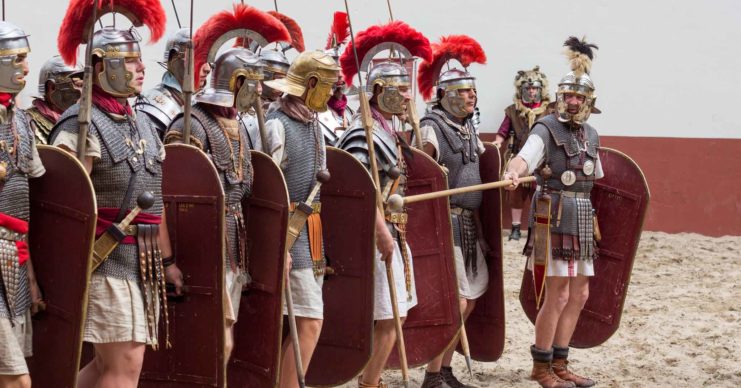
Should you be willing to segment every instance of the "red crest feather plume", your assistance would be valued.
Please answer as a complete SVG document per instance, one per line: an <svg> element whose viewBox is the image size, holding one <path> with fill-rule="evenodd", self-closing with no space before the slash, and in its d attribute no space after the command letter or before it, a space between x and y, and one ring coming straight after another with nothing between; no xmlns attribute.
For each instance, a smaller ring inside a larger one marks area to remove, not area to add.
<svg viewBox="0 0 741 388"><path fill-rule="evenodd" d="M282 22L269 14L251 6L235 4L233 11L222 11L210 17L196 32L193 37L194 53L194 84L199 86L199 70L208 60L208 54L216 40L230 31L238 29L248 29L256 32L269 42L284 41L289 41L291 37L288 31Z"/></svg>
<svg viewBox="0 0 741 388"><path fill-rule="evenodd" d="M268 11L267 13L274 17L284 24L288 31L290 35L290 40L291 46L299 52L305 51L305 47L303 35L302 30L298 24L295 20L283 14L276 11Z"/></svg>
<svg viewBox="0 0 741 388"><path fill-rule="evenodd" d="M340 45L345 44L350 35L349 20L346 12L334 12L333 24L332 22L329 36L325 48L327 50Z"/></svg>
<svg viewBox="0 0 741 388"><path fill-rule="evenodd" d="M431 99L433 94L435 84L441 72L442 68L449 60L454 59L460 62L462 66L467 67L472 63L486 64L486 58L485 52L477 41L470 37L465 35L451 35L446 37L442 37L439 43L432 43L432 60L422 62L419 67L418 72L418 82L420 93L425 100Z"/></svg>
<svg viewBox="0 0 741 388"><path fill-rule="evenodd" d="M60 28L58 39L58 49L64 61L69 64L75 65L77 61L77 50L80 45L88 43L88 33L97 20L92 20L93 0L71 0ZM119 13L127 17L137 27L145 25L150 29L150 43L156 43L163 35L166 28L166 16L160 0L95 0L99 7L98 18L106 13L113 12Z"/></svg>
<svg viewBox="0 0 741 388"><path fill-rule="evenodd" d="M426 61L431 61L432 57L432 53L429 40L425 36L402 21L394 21L387 24L372 26L356 35L355 42L357 48L358 62L361 62L370 49L381 43L388 42L396 43L406 48L412 55L420 58ZM352 85L353 77L360 71L357 67L354 55L352 42L345 49L340 59L340 63L345 81L348 85Z"/></svg>

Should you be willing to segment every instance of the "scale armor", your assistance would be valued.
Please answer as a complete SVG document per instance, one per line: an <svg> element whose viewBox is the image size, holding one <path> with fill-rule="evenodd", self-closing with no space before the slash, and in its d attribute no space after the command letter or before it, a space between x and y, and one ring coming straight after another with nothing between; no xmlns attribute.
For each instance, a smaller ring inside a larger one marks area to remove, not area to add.
<svg viewBox="0 0 741 388"><path fill-rule="evenodd" d="M30 212L28 174L30 173L33 147L33 132L24 117L24 111L17 109L14 112L14 123L18 136L18 162L4 150L0 150L0 162L7 163L8 174L0 198L0 212L25 221L29 220ZM6 303L5 287L10 285L0 285L0 317L6 318L22 316L31 305L31 300L27 275L27 265L18 266L15 276L16 295L14 311L10 312ZM0 259L5 265L5 260L13 260L17 264L18 257L14 242L6 240L0 240ZM12 147L15 141L10 123L0 124L0 141ZM0 283L4 282L0 277Z"/></svg>

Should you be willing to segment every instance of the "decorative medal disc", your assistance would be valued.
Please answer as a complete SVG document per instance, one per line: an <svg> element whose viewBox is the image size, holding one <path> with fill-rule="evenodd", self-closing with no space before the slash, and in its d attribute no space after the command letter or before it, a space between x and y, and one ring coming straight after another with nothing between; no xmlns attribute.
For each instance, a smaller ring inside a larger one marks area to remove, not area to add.
<svg viewBox="0 0 741 388"><path fill-rule="evenodd" d="M563 173L562 174L560 179L562 183L566 186L570 186L574 184L576 181L576 175L573 171L569 170L568 170Z"/></svg>
<svg viewBox="0 0 741 388"><path fill-rule="evenodd" d="M584 174L588 176L590 176L594 173L595 167L595 165L593 161L589 160L586 160L584 164L582 169Z"/></svg>

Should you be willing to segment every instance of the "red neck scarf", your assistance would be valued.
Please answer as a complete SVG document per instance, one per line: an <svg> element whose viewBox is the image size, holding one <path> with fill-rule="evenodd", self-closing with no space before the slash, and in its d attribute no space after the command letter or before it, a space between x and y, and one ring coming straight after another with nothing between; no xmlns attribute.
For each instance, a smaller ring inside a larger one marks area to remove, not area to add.
<svg viewBox="0 0 741 388"><path fill-rule="evenodd" d="M59 120L62 112L58 112L52 105L46 103L46 101L40 98L37 98L32 101L32 106L36 108L39 112L42 115L51 121L55 123Z"/></svg>
<svg viewBox="0 0 741 388"><path fill-rule="evenodd" d="M9 93L0 93L0 105L4 105L8 109L12 102L13 101L14 95Z"/></svg>
<svg viewBox="0 0 741 388"><path fill-rule="evenodd" d="M118 99L109 94L97 85L94 84L92 94L92 103L100 109L106 112L122 116L127 115L132 116L133 112L127 100L123 105L118 100Z"/></svg>
<svg viewBox="0 0 741 388"><path fill-rule="evenodd" d="M525 102L523 100L523 105L530 109L532 109L537 108L541 106L542 102L529 102L531 103Z"/></svg>
<svg viewBox="0 0 741 388"><path fill-rule="evenodd" d="M347 98L344 94L338 100L333 94L328 101L328 107L334 111L338 116L343 117L347 106Z"/></svg>

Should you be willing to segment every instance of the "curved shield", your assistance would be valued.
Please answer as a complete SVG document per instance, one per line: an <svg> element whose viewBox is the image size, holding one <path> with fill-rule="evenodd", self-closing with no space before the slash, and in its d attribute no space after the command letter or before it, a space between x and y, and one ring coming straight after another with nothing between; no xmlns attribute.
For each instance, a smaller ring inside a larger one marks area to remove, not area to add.
<svg viewBox="0 0 741 388"><path fill-rule="evenodd" d="M484 237L490 249L486 257L489 275L489 284L486 293L477 299L475 308L465 323L471 357L475 360L485 362L494 362L501 356L504 348L505 322L503 271L502 220L502 194L501 189L483 191L483 200L480 210ZM491 143L485 143L485 153L481 155L480 164L480 171L482 183L498 181L500 176L500 164L501 160L498 148Z"/></svg>
<svg viewBox="0 0 741 388"><path fill-rule="evenodd" d="M636 252L639 242L650 197L648 184L639 166L628 156L614 149L600 148L599 157L605 174L604 178L597 180L591 194L592 203L598 217L602 238L598 244L599 256L594 262L595 276L590 279L590 293L589 298L580 316L570 345L579 348L589 348L597 346L608 340L618 329ZM526 270L523 279L520 292L520 302L530 320L534 322L537 313L532 282L532 274Z"/></svg>
<svg viewBox="0 0 741 388"><path fill-rule="evenodd" d="M407 238L412 254L418 305L411 309L403 327L408 363L411 368L425 364L448 348L459 330L461 325L457 279L453 251L453 238L448 197L438 199L418 202L407 206L409 218ZM406 195L414 195L447 189L447 175L437 162L421 151L413 149L413 158L406 158L407 168L407 186ZM391 353L387 366L391 368L400 368L397 349Z"/></svg>
<svg viewBox="0 0 741 388"><path fill-rule="evenodd" d="M37 280L46 303L46 309L33 317L33 357L26 359L35 386L76 387L80 362L83 331L87 308L87 296L89 280L89 271L95 234L97 211L95 196L92 184L84 168L72 154L55 147L38 145L39 155L47 171L42 177L29 180L30 190L30 216L29 245Z"/></svg>
<svg viewBox="0 0 741 388"><path fill-rule="evenodd" d="M162 342L159 350L146 349L139 387L184 387L223 386L225 382L224 351L224 312L223 307L224 277L224 197L217 171L208 157L196 147L183 144L171 144L166 146L166 158L163 163L162 195L166 211L166 221L173 251L187 287L185 296L168 298L169 331L172 348L167 349ZM164 333L165 318L160 315L160 333Z"/></svg>
<svg viewBox="0 0 741 388"><path fill-rule="evenodd" d="M257 151L251 151L254 178L251 195L243 200L242 204L247 224L249 271L252 281L247 290L243 292L240 304L238 319L234 327L234 348L228 367L228 378L229 386L238 387L269 387L276 386L278 381L282 331L282 311L285 247L288 221L289 199L285 182L281 170L268 155Z"/></svg>
<svg viewBox="0 0 741 388"><path fill-rule="evenodd" d="M337 386L351 380L361 372L370 357L372 349L374 298L375 222L376 217L375 186L370 175L364 166L348 152L332 147L327 147L327 166L332 178L321 186L321 214L325 253L329 267L323 283L324 319L320 338L306 377L307 384L313 386Z"/></svg>

